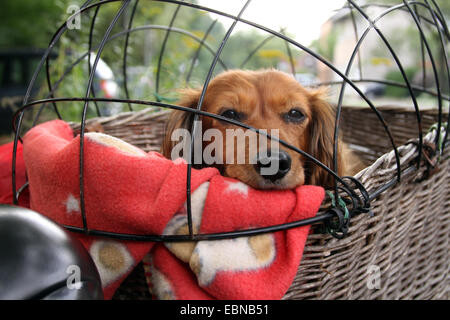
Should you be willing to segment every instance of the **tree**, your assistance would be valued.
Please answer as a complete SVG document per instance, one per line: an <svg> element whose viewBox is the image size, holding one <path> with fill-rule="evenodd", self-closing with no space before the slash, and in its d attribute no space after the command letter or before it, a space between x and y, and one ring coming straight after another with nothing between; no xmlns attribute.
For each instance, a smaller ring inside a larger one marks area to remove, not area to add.
<svg viewBox="0 0 450 320"><path fill-rule="evenodd" d="M3 0L1 4L0 17L0 48L46 48L50 40L50 35L62 24L67 4L61 0L41 0L37 1L19 0ZM81 4L80 0L73 0L70 4Z"/></svg>
<svg viewBox="0 0 450 320"><path fill-rule="evenodd" d="M201 85L204 81L215 53L219 47L227 31L221 21L213 22L217 17L196 9L184 6L177 9L178 5L170 3L140 0L131 27L154 26L129 33L127 53L127 86L131 98L150 100L176 98L176 88ZM94 22L91 49L95 52L123 1L102 4L97 11L95 7L83 12L81 19L81 28L77 30L66 30L53 49L58 56L51 64L50 70L51 82L55 84L64 76L55 93L56 97L81 97L85 95L89 76L87 58L74 66L72 64L88 52L91 27ZM5 0L0 15L0 48L46 48L55 32L69 17L68 4L81 6L86 0L76 0L68 2L61 0L43 0L39 1L19 0ZM255 48L260 47L243 66L250 69L276 67L281 63L289 65L291 56L295 59L301 55L300 51L290 46L288 51L285 43L277 38L256 30L248 31L234 32L227 43L214 73L222 72L225 68L239 68ZM121 90L120 97L125 97L123 70L125 34L107 42L100 58L112 69ZM111 32L111 37L127 29L135 1L131 1L127 9L118 20ZM61 111L66 119L79 121L81 103L66 103ZM168 27L176 11L177 15L173 27L183 32L171 32L163 49L163 45L168 31L155 25ZM206 45L199 51L200 42L214 22L214 27L206 38ZM45 97L48 91L44 81L40 97ZM198 50L198 55L193 68L191 65ZM41 73L42 80L46 74L44 69ZM186 83L189 74L190 82Z"/></svg>

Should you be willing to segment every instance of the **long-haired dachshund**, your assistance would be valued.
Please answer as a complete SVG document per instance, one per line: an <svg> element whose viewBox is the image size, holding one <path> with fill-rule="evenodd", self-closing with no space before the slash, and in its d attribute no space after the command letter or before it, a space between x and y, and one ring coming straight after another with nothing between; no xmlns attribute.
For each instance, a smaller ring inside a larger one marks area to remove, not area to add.
<svg viewBox="0 0 450 320"><path fill-rule="evenodd" d="M258 129L265 129L270 135L273 129L278 129L279 134L278 138L310 154L329 168L333 168L333 154L335 114L331 106L325 101L324 91L320 89L308 90L303 87L291 76L279 71L273 70L252 71L232 70L216 76L209 84L202 105L202 110L244 123ZM236 159L244 152L238 147L230 148L229 141L224 138L223 147L215 156L221 158L220 164L208 164L219 168L223 175L237 179L253 187L261 189L288 189L304 184L320 185L327 188L333 185L333 177L328 172L298 153L280 144L278 150L272 151L270 139L265 150L252 148L248 138L244 143L245 163L239 163ZM162 148L163 156L170 158L172 150L177 143L171 136L175 129L182 128L190 129L194 118L194 113L176 110L170 115ZM353 173L353 157L344 144L339 140L338 161L338 172L340 176ZM237 129L241 127L202 115L201 121L203 133L209 129L217 129L226 137L227 129ZM178 105L196 109L201 93L201 89L189 89L183 91ZM277 163L277 170L268 174L262 170L273 162ZM213 142L203 141L203 149ZM250 130L237 131L240 135ZM231 156L236 161L225 161Z"/></svg>

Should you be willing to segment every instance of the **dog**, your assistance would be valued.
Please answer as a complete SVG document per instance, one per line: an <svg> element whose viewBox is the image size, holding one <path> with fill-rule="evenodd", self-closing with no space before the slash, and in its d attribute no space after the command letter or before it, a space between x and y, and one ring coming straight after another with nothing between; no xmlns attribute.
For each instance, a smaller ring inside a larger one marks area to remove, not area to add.
<svg viewBox="0 0 450 320"><path fill-rule="evenodd" d="M201 110L243 123L258 129L265 129L270 134L274 129L278 129L278 138L311 155L329 168L333 169L333 159L335 116L334 110L325 100L326 91L322 88L316 89L307 89L302 86L290 75L273 69L256 71L240 70L231 70L220 74L211 80L204 97ZM259 189L291 189L304 184L318 185L328 188L334 186L334 177L325 170L306 157L280 144L276 151L269 146L263 151L259 146L250 153L251 143L247 141L240 143L243 149L235 148L231 149L227 139L216 152L215 157L221 159L218 164L200 164L193 167L215 166L226 176L237 179L250 186ZM171 158L171 153L176 143L172 136L175 129L182 128L190 130L194 119L194 113L174 109L170 114L161 151L165 157ZM357 159L345 144L339 138L338 149L338 176L351 175L355 172ZM237 125L205 116L199 116L203 133L209 129L216 129L225 136L229 129L240 129ZM181 92L181 97L177 104L189 108L197 108L202 89L186 89ZM274 163L278 164L275 171L267 173L262 169ZM245 163L237 163L236 158L242 154L245 150ZM202 147L207 149L208 141L202 141ZM230 157L236 161L225 161L225 157ZM242 134L248 131L237 131Z"/></svg>

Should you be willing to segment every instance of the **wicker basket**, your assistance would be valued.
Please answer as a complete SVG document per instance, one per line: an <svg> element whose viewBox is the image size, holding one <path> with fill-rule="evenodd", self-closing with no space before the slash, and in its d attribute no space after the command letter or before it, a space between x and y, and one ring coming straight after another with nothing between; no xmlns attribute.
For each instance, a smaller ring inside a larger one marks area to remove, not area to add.
<svg viewBox="0 0 450 320"><path fill-rule="evenodd" d="M284 298L289 299L448 299L450 290L449 257L450 211L450 151L447 147L439 164L439 171L431 176L425 177L426 166L402 177L402 181L384 192L372 203L373 217L361 214L352 218L349 231L345 238L338 240L327 234L318 233L318 227L313 227L313 232L309 235L297 276ZM356 175L369 191L376 189L395 177L396 171L395 157L386 135L374 113L367 108L345 107L343 111L343 133L346 140L369 166ZM142 111L123 113L114 117L89 119L87 123L101 123L105 132L122 139L147 151L159 149L163 136L165 122L169 111L147 109ZM413 110L402 108L379 108L380 112L389 126L399 150L402 167L411 166L417 154L416 145L407 141L417 137L418 132L416 116ZM116 292L115 299L150 299L142 265L139 265ZM421 111L424 133L437 119L437 112L432 110ZM436 130L423 137L425 141L433 141ZM79 129L79 125L73 124L75 130Z"/></svg>

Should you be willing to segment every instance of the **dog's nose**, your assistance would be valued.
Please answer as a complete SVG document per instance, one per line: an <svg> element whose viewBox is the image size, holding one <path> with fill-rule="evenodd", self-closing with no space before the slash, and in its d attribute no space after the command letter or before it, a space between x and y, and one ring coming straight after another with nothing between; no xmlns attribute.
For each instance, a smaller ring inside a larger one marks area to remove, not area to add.
<svg viewBox="0 0 450 320"><path fill-rule="evenodd" d="M255 165L256 170L262 177L271 181L275 181L280 179L284 177L289 171L291 167L291 159L288 153L282 151L276 152L269 151L259 155Z"/></svg>

